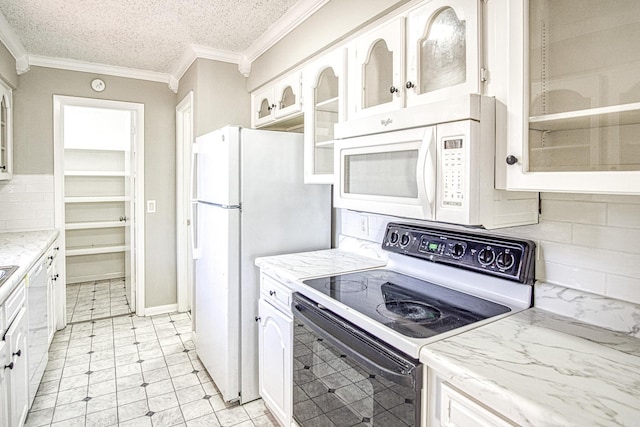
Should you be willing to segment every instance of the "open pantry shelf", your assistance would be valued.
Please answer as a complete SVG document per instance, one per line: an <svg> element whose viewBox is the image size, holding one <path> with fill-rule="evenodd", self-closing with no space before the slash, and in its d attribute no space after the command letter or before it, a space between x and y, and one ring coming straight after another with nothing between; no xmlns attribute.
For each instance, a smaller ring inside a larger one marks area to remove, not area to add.
<svg viewBox="0 0 640 427"><path fill-rule="evenodd" d="M104 246L98 245L93 245L93 246L70 248L66 248L66 256L68 257L72 256L91 255L104 254L111 253L122 252L126 250L126 246L122 245L113 246L105 245Z"/></svg>

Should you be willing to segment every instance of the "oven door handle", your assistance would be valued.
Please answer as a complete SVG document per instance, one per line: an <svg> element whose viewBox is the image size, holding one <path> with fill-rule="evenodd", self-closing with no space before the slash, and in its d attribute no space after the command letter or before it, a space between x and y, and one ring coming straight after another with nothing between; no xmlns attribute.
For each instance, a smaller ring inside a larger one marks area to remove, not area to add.
<svg viewBox="0 0 640 427"><path fill-rule="evenodd" d="M352 358L362 365L370 373L378 374L387 379L401 385L412 388L419 386L416 381L420 381L420 366L418 361L410 359L387 346L383 346L374 339L324 308L315 306L299 299L294 305L296 311L295 316L301 318L309 328L335 346L347 356Z"/></svg>

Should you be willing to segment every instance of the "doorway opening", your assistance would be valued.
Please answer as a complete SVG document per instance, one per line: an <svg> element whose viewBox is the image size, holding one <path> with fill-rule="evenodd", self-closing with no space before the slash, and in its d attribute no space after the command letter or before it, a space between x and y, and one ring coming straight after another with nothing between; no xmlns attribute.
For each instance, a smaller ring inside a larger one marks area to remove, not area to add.
<svg viewBox="0 0 640 427"><path fill-rule="evenodd" d="M193 155L192 151L193 145L193 93L191 90L181 101L176 108L176 181L177 261L177 292L178 312L184 312L191 311L192 307L194 276L194 264L192 251L194 234L193 211Z"/></svg>
<svg viewBox="0 0 640 427"><path fill-rule="evenodd" d="M139 104L91 99L54 96L54 126L56 206L56 225L61 231L61 247L65 259L56 294L58 305L58 329L67 324L116 316L140 311L139 307L144 307L144 284L142 276L144 269L144 215L139 212L137 200L143 200L143 106Z"/></svg>

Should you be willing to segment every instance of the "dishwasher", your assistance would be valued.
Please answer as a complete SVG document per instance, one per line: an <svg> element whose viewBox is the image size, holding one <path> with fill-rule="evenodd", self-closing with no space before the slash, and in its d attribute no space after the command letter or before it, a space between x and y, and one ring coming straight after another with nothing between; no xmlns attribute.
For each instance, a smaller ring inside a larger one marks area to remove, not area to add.
<svg viewBox="0 0 640 427"><path fill-rule="evenodd" d="M49 334L48 329L48 277L47 270L49 258L46 255L40 258L28 275L27 295L28 311L28 342L29 390L29 404L33 402L34 398L48 361L48 338Z"/></svg>

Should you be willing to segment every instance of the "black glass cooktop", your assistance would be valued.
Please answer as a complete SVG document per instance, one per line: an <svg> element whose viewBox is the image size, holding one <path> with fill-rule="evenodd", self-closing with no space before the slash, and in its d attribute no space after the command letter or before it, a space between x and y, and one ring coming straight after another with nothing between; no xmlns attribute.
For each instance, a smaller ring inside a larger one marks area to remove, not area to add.
<svg viewBox="0 0 640 427"><path fill-rule="evenodd" d="M404 335L414 338L426 338L510 311L508 307L454 290L389 270L380 269L307 280L302 282L315 289Z"/></svg>

